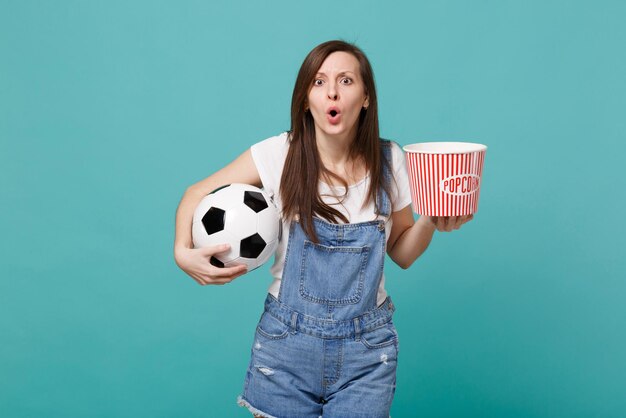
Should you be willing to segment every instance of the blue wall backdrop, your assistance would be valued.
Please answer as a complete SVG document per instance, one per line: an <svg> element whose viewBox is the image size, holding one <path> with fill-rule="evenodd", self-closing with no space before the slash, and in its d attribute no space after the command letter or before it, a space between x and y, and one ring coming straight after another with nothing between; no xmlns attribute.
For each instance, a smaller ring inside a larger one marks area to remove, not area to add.
<svg viewBox="0 0 626 418"><path fill-rule="evenodd" d="M0 417L247 417L247 411L234 405L245 375L254 329L270 279L268 265L223 287L200 287L174 265L172 246L175 209L186 187L217 170L254 143L289 128L289 104L296 73L306 53L318 43L337 38L355 42L371 57L379 91L382 135L404 143L456 140L488 144L480 207L476 219L455 233L436 235L428 251L407 271L388 264L388 289L397 306L396 324L400 333L400 359L393 417L622 417L626 415L626 247L624 166L626 133L626 3L619 1L350 1L334 2L248 1L0 1Z"/></svg>

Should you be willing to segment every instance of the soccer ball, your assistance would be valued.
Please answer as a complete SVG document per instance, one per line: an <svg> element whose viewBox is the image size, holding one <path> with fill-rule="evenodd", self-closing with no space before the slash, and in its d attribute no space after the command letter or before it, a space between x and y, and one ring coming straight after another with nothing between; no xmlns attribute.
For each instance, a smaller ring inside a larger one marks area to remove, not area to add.
<svg viewBox="0 0 626 418"><path fill-rule="evenodd" d="M217 267L227 267L238 264L244 264L248 266L248 272L262 265L274 254L280 238L282 225L278 209L270 197L262 190L251 185L235 183L219 188L203 198L194 212L192 228L193 243L196 248L228 243L231 247L229 251L211 257L210 263Z"/></svg>

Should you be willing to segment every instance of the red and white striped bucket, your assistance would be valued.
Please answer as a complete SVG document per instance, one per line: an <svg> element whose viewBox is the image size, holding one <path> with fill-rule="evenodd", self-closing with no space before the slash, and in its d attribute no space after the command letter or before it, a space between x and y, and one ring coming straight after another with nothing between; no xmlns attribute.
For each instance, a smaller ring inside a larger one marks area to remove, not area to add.
<svg viewBox="0 0 626 418"><path fill-rule="evenodd" d="M407 145L403 148L406 153L406 157L414 211L420 215L433 216L459 216L472 214L477 212L484 160L487 147L481 144L458 142L431 142Z"/></svg>

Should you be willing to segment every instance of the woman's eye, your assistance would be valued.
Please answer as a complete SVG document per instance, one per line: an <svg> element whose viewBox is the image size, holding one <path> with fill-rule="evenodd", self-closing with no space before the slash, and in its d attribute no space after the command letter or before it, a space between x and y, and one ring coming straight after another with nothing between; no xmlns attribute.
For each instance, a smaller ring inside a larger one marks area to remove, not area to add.
<svg viewBox="0 0 626 418"><path fill-rule="evenodd" d="M352 79L348 78L343 78L341 81L342 84L350 84L352 83Z"/></svg>
<svg viewBox="0 0 626 418"><path fill-rule="evenodd" d="M321 86L323 84L323 80L319 79L315 79L313 83L316 86Z"/></svg>

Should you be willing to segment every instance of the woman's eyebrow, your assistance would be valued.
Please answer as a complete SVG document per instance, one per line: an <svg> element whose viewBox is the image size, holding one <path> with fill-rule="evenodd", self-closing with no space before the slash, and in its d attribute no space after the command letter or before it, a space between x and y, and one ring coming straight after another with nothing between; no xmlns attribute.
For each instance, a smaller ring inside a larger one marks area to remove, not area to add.
<svg viewBox="0 0 626 418"><path fill-rule="evenodd" d="M338 73L338 76L350 74L352 75L355 74L353 71L349 70L343 70ZM325 76L327 75L323 72L318 72L317 71L316 76Z"/></svg>

